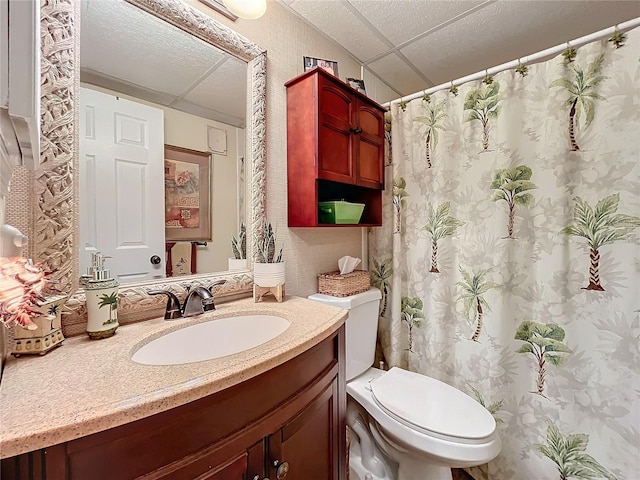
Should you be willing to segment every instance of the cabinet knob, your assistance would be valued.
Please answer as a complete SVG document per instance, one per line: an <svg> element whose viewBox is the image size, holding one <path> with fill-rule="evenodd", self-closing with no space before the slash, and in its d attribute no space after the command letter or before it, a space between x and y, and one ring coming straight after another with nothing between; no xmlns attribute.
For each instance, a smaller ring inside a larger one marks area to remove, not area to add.
<svg viewBox="0 0 640 480"><path fill-rule="evenodd" d="M156 265L160 264L162 260L160 259L162 258L157 255L154 255L150 257L150 263L154 265Z"/></svg>
<svg viewBox="0 0 640 480"><path fill-rule="evenodd" d="M289 471L289 466L288 462L284 461L285 462L281 462L278 460L274 460L272 464L275 469L276 467L276 476L277 480L284 480L287 475Z"/></svg>
<svg viewBox="0 0 640 480"><path fill-rule="evenodd" d="M362 132L362 129L359 127L353 127L351 128L351 132L352 132L356 134L358 134Z"/></svg>
<svg viewBox="0 0 640 480"><path fill-rule="evenodd" d="M265 477L261 479L260 476L261 475L256 475L251 479L254 480L270 480L266 477Z"/></svg>

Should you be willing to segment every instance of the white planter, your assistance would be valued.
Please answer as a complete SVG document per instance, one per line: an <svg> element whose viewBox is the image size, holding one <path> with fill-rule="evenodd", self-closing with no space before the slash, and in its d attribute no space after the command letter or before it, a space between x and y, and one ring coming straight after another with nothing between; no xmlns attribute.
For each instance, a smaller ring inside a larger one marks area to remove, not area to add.
<svg viewBox="0 0 640 480"><path fill-rule="evenodd" d="M229 258L228 261L228 267L229 271L247 270L247 260L245 259L241 259Z"/></svg>
<svg viewBox="0 0 640 480"><path fill-rule="evenodd" d="M255 284L261 287L273 287L285 284L285 262L273 263L256 263L254 265L254 284Z"/></svg>

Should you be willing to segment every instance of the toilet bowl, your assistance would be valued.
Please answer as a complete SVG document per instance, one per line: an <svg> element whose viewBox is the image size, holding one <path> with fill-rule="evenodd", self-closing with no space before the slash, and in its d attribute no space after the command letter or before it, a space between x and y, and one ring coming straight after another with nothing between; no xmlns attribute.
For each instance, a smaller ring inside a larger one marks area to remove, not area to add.
<svg viewBox="0 0 640 480"><path fill-rule="evenodd" d="M350 310L346 323L347 421L351 431L351 442L349 466L352 480L452 480L451 468L480 465L496 457L500 451L501 444L492 415L479 403L461 391L445 383L423 375L394 367L387 371L372 368L375 352L380 294L378 289L373 288L367 292L343 298L317 294L312 295L308 298Z"/></svg>
<svg viewBox="0 0 640 480"><path fill-rule="evenodd" d="M494 420L490 413L476 401L462 392L444 383L426 376L396 368L386 371L371 368L347 383L348 402L355 402L365 410L370 434L379 449L389 458L398 464L398 477L380 477L381 479L416 480L451 480L451 467L465 467L483 464L497 456L501 447Z"/></svg>

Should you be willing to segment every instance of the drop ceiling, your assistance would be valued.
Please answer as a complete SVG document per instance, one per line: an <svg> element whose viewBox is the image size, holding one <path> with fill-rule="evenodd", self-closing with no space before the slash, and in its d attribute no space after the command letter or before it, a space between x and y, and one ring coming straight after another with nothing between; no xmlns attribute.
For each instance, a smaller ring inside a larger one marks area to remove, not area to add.
<svg viewBox="0 0 640 480"><path fill-rule="evenodd" d="M121 0L82 0L80 53L81 59L81 81L171 108L238 127L244 127L246 103L246 63L179 29Z"/></svg>
<svg viewBox="0 0 640 480"><path fill-rule="evenodd" d="M399 98L518 58L523 57L640 16L640 1L548 0L280 0L290 9L349 52L357 61L391 88Z"/></svg>

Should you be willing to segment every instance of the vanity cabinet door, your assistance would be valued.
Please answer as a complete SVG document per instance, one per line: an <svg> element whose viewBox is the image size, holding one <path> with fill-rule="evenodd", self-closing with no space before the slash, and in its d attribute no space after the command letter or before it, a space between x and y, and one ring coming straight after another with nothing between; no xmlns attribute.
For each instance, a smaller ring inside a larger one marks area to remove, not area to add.
<svg viewBox="0 0 640 480"><path fill-rule="evenodd" d="M339 446L339 435L340 431L338 409L338 380L334 379L332 383L299 413L289 420L276 432L268 437L268 479L284 478L285 473L287 480L308 480L312 479L333 480L339 480L340 461Z"/></svg>
<svg viewBox="0 0 640 480"><path fill-rule="evenodd" d="M196 471L190 468L186 468L182 471L173 472L170 476L163 478L174 480L183 479L187 480L191 479L204 480L244 480L247 472L247 456L245 453L231 460L225 464L209 468L200 474Z"/></svg>

